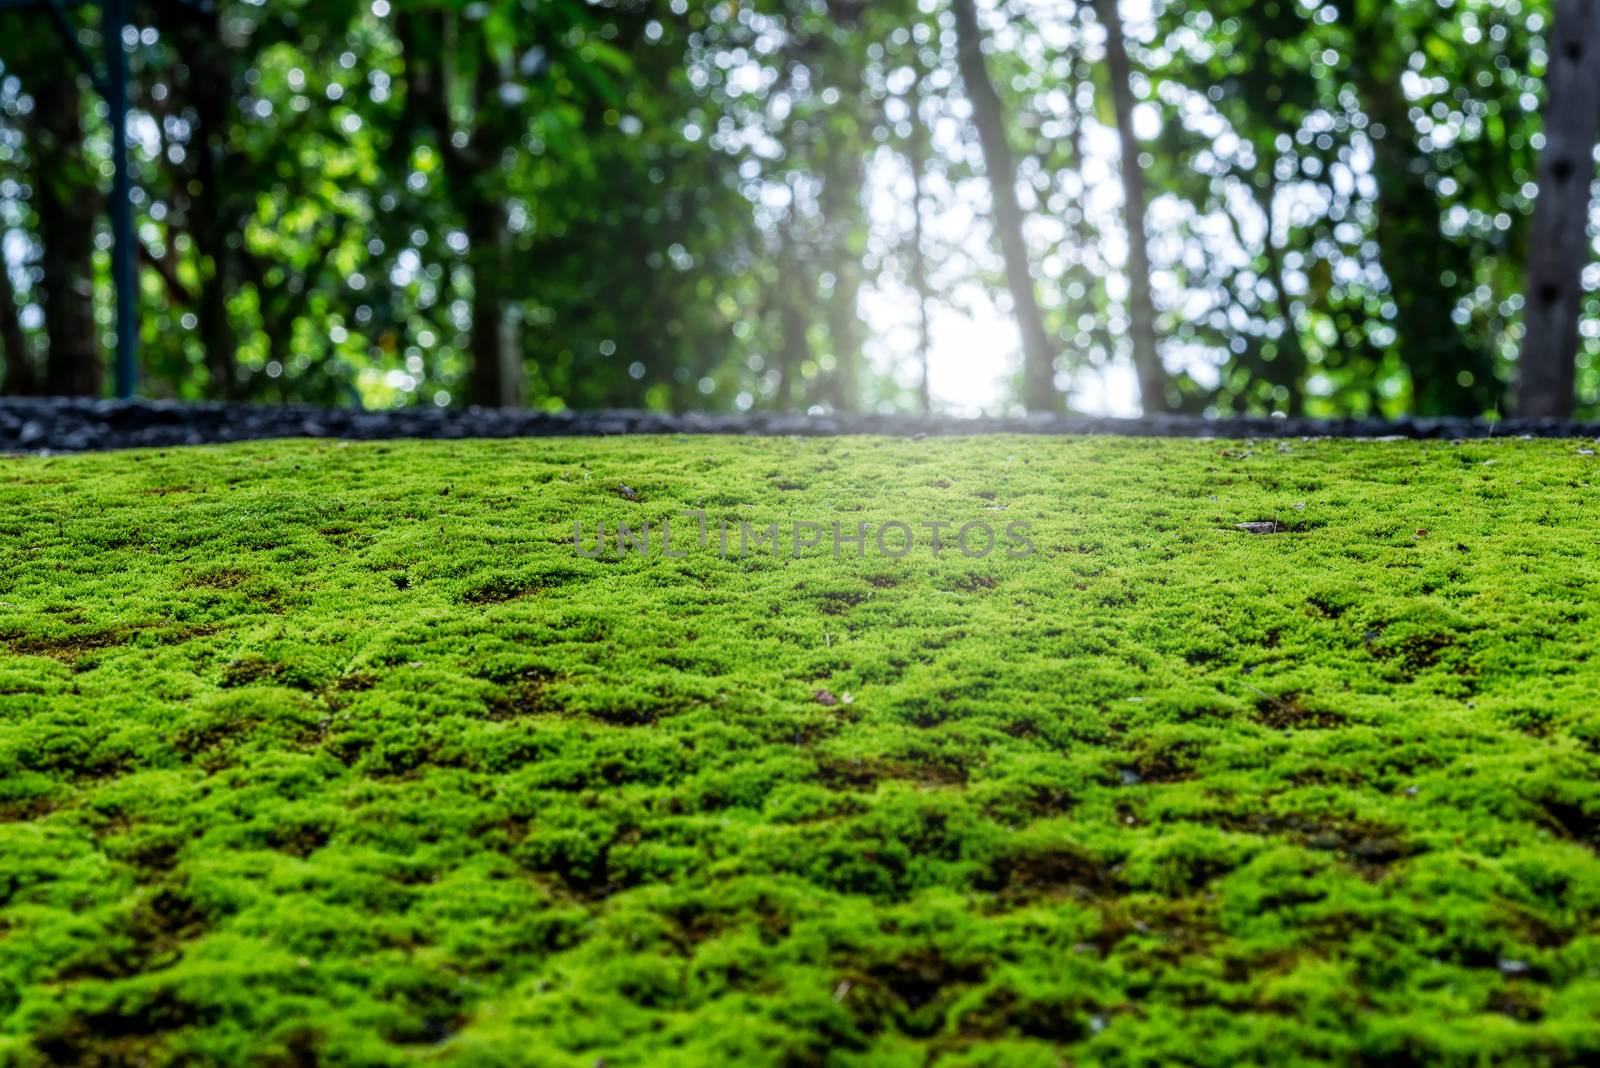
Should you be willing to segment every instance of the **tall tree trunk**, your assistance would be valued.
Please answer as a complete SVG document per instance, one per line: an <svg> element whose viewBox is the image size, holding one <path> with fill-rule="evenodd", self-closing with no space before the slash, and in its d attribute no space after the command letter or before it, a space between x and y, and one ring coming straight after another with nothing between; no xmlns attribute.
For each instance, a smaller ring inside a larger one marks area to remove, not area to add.
<svg viewBox="0 0 1600 1068"><path fill-rule="evenodd" d="M226 306L238 279L235 251L227 245L230 238L238 239L227 205L226 168L229 109L233 96L225 49L213 17L200 24L188 18L181 38L188 46L191 102L197 121L191 136L193 172L199 187L193 202L191 231L199 261L200 285L197 304L198 327L214 394L224 399L239 399L244 392L237 365L237 342Z"/></svg>
<svg viewBox="0 0 1600 1068"><path fill-rule="evenodd" d="M445 173L460 208L469 245L467 260L473 282L468 383L470 402L484 407L514 407L523 403L521 351L518 325L512 316L508 296L512 282L512 243L506 203L495 182L505 147L516 144L516 131L505 115L490 112L498 92L498 74L488 56L478 56L478 75L470 87L475 121L472 136L465 144L458 141L451 111L452 49L461 47L447 11L400 11L395 18L396 33L401 43L407 99L402 133L413 136L426 128L444 161Z"/></svg>
<svg viewBox="0 0 1600 1068"><path fill-rule="evenodd" d="M864 283L864 217L865 155L854 147L857 125L824 142L821 207L827 240L828 266L834 282L824 313L834 365L827 378L824 394L836 410L850 412L861 409L861 378L865 329L857 303ZM857 119L863 85L860 57L848 49L839 54L846 61L835 75L852 119ZM827 0L828 16L847 32L857 32L864 6L857 0Z"/></svg>
<svg viewBox="0 0 1600 1068"><path fill-rule="evenodd" d="M1461 253L1442 235L1438 197L1426 182L1431 166L1417 142L1401 80L1408 58L1390 5L1380 4L1356 9L1373 13L1351 20L1353 72L1363 111L1368 117L1373 156L1372 174L1377 190L1374 228L1395 308L1392 323L1413 382L1413 407L1422 415L1478 414L1500 403L1500 389L1490 353L1469 343L1451 318L1470 277L1461 260ZM1444 280L1452 274L1459 280L1452 286Z"/></svg>
<svg viewBox="0 0 1600 1068"><path fill-rule="evenodd" d="M824 179L823 210L834 282L825 312L834 364L827 393L834 407L842 412L859 409L859 371L862 360L863 332L858 303L863 282L862 251L856 244L856 235L861 229L865 157L861 153L831 145Z"/></svg>
<svg viewBox="0 0 1600 1068"><path fill-rule="evenodd" d="M1120 150L1120 169L1127 239L1128 313L1132 358L1140 389L1142 407L1145 412L1163 412L1171 409L1166 394L1167 378L1158 353L1154 305L1151 291L1148 240L1145 227L1147 196L1139 146L1133 127L1131 73L1117 0L1095 0L1097 17L1104 27L1107 69Z"/></svg>
<svg viewBox="0 0 1600 1068"><path fill-rule="evenodd" d="M1290 417L1304 414L1304 388L1308 365L1301 340L1291 297L1286 287L1282 251L1274 243L1277 182L1268 173L1266 183L1257 190L1258 205L1266 220L1263 248L1268 277L1274 289L1276 307L1283 325L1283 331L1278 341L1277 363L1281 366L1274 376L1289 392L1285 410Z"/></svg>
<svg viewBox="0 0 1600 1068"><path fill-rule="evenodd" d="M7 265L0 257L0 345L3 345L4 379L0 383L0 393L13 396L31 395L37 390L37 381L30 352L21 327L15 291Z"/></svg>
<svg viewBox="0 0 1600 1068"><path fill-rule="evenodd" d="M1089 362L1096 350L1104 354L1097 368L1103 376L1104 367L1115 354L1115 339L1111 336L1103 302L1097 298L1104 289L1103 274L1089 261L1089 250L1098 248L1100 241L1089 213L1080 206L1069 227L1069 245L1075 249L1072 260L1062 281L1065 292L1075 283L1082 287L1082 296L1068 303L1065 310L1072 343L1080 352L1080 357ZM1086 161L1090 154L1086 146L1085 117L1093 112L1074 105L1072 126L1067 146L1071 154L1070 168L1078 178L1080 191L1088 189L1088 182L1084 177ZM1078 339L1087 336L1087 344Z"/></svg>
<svg viewBox="0 0 1600 1068"><path fill-rule="evenodd" d="M524 402L519 331L510 306L512 279L512 240L506 203L496 179L509 138L503 115L495 112L500 76L487 55L480 55L473 90L473 112L476 124L469 154L452 148L445 157L455 186L465 197L466 228L473 283L471 349L473 364L471 383L472 403L486 407L518 407Z"/></svg>
<svg viewBox="0 0 1600 1068"><path fill-rule="evenodd" d="M102 392L103 370L97 345L93 301L93 233L100 199L94 190L83 153L81 116L82 98L75 78L69 70L46 78L31 87L35 100L31 152L35 169L34 188L41 246L42 302L49 344L45 380L46 392L58 395L97 395Z"/></svg>
<svg viewBox="0 0 1600 1068"><path fill-rule="evenodd" d="M1532 223L1526 279L1525 334L1518 367L1517 414L1529 418L1569 418L1574 406L1575 367L1582 296L1581 274L1590 257L1588 222L1595 169L1593 150L1600 127L1600 0L1556 0L1550 43L1543 120L1545 143L1540 164L1538 194Z"/></svg>
<svg viewBox="0 0 1600 1068"><path fill-rule="evenodd" d="M931 338L929 308L930 296L927 276L924 234L924 185L928 154L928 132L921 115L922 95L920 64L916 74L917 80L911 99L911 118L912 132L908 142L908 161L913 181L913 227L910 252L910 281L917 298L918 322L918 360L920 367L918 398L923 414L931 414L930 365Z"/></svg>
<svg viewBox="0 0 1600 1068"><path fill-rule="evenodd" d="M1439 230L1439 201L1423 179L1428 169L1416 146L1402 91L1396 85L1390 105L1381 105L1375 114L1385 115L1383 135L1374 138L1373 176L1377 187L1376 232L1384 236L1381 255L1396 309L1394 320L1398 343L1412 374L1414 408L1422 415L1473 415L1497 402L1499 393L1489 355L1468 343L1451 317L1461 294L1443 281L1448 273L1460 273L1464 267Z"/></svg>
<svg viewBox="0 0 1600 1068"><path fill-rule="evenodd" d="M778 290L777 295L780 334L778 406L783 410L790 410L799 404L802 368L812 357L808 335L807 309L812 304L810 285L805 276L805 266L797 260L790 242L786 240L780 246L778 253Z"/></svg>
<svg viewBox="0 0 1600 1068"><path fill-rule="evenodd" d="M1056 348L1045 329L1034 286L1023 230L1023 217L1016 195L1016 163L1006 134L1003 107L989 75L983 53L983 35L977 21L973 0L950 0L956 28L958 65L977 129L991 191L993 228L1005 265L1006 276L1023 345L1024 358L1022 400L1028 411L1059 411L1062 402L1054 382Z"/></svg>
<svg viewBox="0 0 1600 1068"><path fill-rule="evenodd" d="M506 299L506 287L511 275L511 239L504 207L493 198L474 193L466 208L466 231L470 245L469 258L473 280L472 321L469 345L472 357L471 403L486 407L514 407L523 403L518 332Z"/></svg>

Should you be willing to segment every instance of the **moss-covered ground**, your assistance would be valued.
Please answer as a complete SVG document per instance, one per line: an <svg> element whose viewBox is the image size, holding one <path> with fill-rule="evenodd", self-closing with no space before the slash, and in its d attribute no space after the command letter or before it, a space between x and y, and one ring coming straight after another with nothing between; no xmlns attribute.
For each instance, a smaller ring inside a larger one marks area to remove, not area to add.
<svg viewBox="0 0 1600 1068"><path fill-rule="evenodd" d="M291 442L0 462L0 1065L1012 1065L1335 1063L1594 1063L1600 1056L1600 540L1592 444L1569 442L1196 442L1001 437L920 441L647 438L371 445ZM733 558L740 523L825 523L817 549ZM652 524L650 555L575 552L574 520L590 544L600 521ZM929 521L989 523L1001 540L986 557L929 546ZM908 524L917 541L900 557L900 531L833 556L833 521ZM728 560L718 553L720 521L734 524ZM682 557L659 553L663 518ZM1004 537L1014 521L1036 551Z"/></svg>

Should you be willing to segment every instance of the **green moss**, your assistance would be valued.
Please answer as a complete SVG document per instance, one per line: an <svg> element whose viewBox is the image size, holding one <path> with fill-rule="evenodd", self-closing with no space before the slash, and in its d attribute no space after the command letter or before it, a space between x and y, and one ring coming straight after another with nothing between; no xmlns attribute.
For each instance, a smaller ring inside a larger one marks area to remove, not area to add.
<svg viewBox="0 0 1600 1068"><path fill-rule="evenodd" d="M292 443L0 462L0 1064L903 1065L1234 1064L1369 1060L1449 1064L1580 1062L1600 1057L1600 541L1593 460L1565 442L1243 443L997 438L933 441L634 438L386 445ZM718 556L721 522L750 525L823 523L823 546L802 556ZM912 553L832 556L832 522L912 525ZM927 546L929 521L990 523L1000 547L981 559ZM651 524L650 555L575 552L600 521ZM1003 529L1015 521L1038 551L1011 556ZM683 558L660 555L664 519ZM707 547L686 508L707 513ZM1272 535L1233 527L1275 520Z"/></svg>

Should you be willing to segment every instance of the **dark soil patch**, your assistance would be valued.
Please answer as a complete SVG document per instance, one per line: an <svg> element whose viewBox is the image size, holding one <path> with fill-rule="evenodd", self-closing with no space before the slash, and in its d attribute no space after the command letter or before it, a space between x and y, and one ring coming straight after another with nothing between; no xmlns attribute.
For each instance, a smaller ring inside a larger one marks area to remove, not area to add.
<svg viewBox="0 0 1600 1068"><path fill-rule="evenodd" d="M901 780L932 787L963 786L967 781L967 774L963 769L937 764L878 758L854 759L831 757L823 757L818 760L817 783L833 789L872 790L883 780Z"/></svg>
<svg viewBox="0 0 1600 1068"><path fill-rule="evenodd" d="M105 630L63 635L14 635L5 639L13 652L22 655L38 655L70 663L89 653L118 646L126 643L129 637L126 633L116 630Z"/></svg>
<svg viewBox="0 0 1600 1068"><path fill-rule="evenodd" d="M819 608L823 613L831 615L841 615L867 600L870 595L860 591L838 591L822 593Z"/></svg>
<svg viewBox="0 0 1600 1068"><path fill-rule="evenodd" d="M1117 881L1109 868L1096 859L1064 843L1048 848L1011 850L996 856L976 881L980 889L996 893L1007 899L1026 900L1055 895L1078 897L1102 896L1119 890Z"/></svg>
<svg viewBox="0 0 1600 1068"><path fill-rule="evenodd" d="M1279 730L1330 729L1343 725L1348 720L1341 714L1330 710L1311 708L1304 704L1302 694L1286 694L1277 696L1263 696L1256 704L1253 719L1264 726Z"/></svg>

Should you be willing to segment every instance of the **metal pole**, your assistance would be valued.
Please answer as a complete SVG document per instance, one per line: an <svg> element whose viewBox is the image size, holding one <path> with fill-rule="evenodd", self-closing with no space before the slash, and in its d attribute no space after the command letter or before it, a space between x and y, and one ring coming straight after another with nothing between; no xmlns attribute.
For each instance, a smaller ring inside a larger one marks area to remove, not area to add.
<svg viewBox="0 0 1600 1068"><path fill-rule="evenodd" d="M133 397L136 387L138 344L138 299L127 138L127 59L123 35L128 22L128 0L102 0L102 33L106 49L106 83L114 172L110 211L113 240L112 263L116 302L116 340L115 385L117 396L124 399Z"/></svg>

